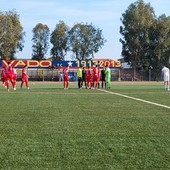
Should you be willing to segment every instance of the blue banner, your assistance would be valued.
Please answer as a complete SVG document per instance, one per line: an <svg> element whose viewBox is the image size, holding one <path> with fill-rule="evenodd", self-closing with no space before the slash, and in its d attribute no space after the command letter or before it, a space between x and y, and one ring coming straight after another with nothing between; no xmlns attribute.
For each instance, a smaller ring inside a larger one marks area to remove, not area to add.
<svg viewBox="0 0 170 170"><path fill-rule="evenodd" d="M69 61L52 61L52 67L56 68L59 67L66 67L67 65L71 68L77 68L81 66L84 67L95 67L97 65L101 67L108 65L108 66L112 68L115 67L120 67L120 62L118 61L110 60L106 60L100 59L102 60L97 60L93 59L95 60L85 60Z"/></svg>
<svg viewBox="0 0 170 170"><path fill-rule="evenodd" d="M5 67L9 61L10 61L13 67L24 67L22 66L26 65L30 68L45 68L54 67L52 68L66 67L67 65L71 68L79 68L80 66L85 67L95 67L97 64L100 68L101 67L108 65L111 68L118 67L122 66L121 65L119 61L117 61L106 59L94 59L92 60L86 60L66 61L61 61L53 60L55 61L45 60L10 60L0 60L0 67Z"/></svg>

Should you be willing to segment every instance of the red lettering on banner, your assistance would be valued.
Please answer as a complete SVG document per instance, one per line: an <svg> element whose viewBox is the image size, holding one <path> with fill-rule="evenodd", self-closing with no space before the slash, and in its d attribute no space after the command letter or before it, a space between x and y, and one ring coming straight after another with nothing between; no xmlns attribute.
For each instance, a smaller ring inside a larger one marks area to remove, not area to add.
<svg viewBox="0 0 170 170"><path fill-rule="evenodd" d="M107 60L99 59L100 65L100 66L104 66L108 65L110 67L120 67L121 63L120 65L120 61L111 60Z"/></svg>
<svg viewBox="0 0 170 170"><path fill-rule="evenodd" d="M11 60L13 61L7 60L2 60L2 66L7 66L9 61L13 67L17 67L26 65L26 61L20 60Z"/></svg>
<svg viewBox="0 0 170 170"><path fill-rule="evenodd" d="M7 66L8 65L8 61L4 60L2 60L2 66Z"/></svg>
<svg viewBox="0 0 170 170"><path fill-rule="evenodd" d="M104 61L102 59L100 62L100 68L102 66L103 68L104 64Z"/></svg>
<svg viewBox="0 0 170 170"><path fill-rule="evenodd" d="M106 65L110 66L110 61L106 61L104 62L106 67Z"/></svg>
<svg viewBox="0 0 170 170"><path fill-rule="evenodd" d="M120 61L116 61L115 64L115 66L120 67L121 66Z"/></svg>
<svg viewBox="0 0 170 170"><path fill-rule="evenodd" d="M115 61L114 60L110 62L110 66L113 67L115 66Z"/></svg>
<svg viewBox="0 0 170 170"><path fill-rule="evenodd" d="M42 60L41 62L40 60L40 66L43 67L47 67L51 66L51 61L46 60Z"/></svg>
<svg viewBox="0 0 170 170"><path fill-rule="evenodd" d="M28 67L38 67L39 65L39 61L35 60L29 60L27 61L28 63Z"/></svg>
<svg viewBox="0 0 170 170"><path fill-rule="evenodd" d="M48 67L52 65L52 62L48 60L43 60L39 61L35 60L10 60L12 61L8 60L2 60L2 66L7 66L9 61L10 63L11 61L11 65L14 67L22 67L26 65L29 67Z"/></svg>
<svg viewBox="0 0 170 170"><path fill-rule="evenodd" d="M18 67L19 67L27 65L26 61L27 62L26 60L13 60L17 62L15 64L10 63L13 65L11 66Z"/></svg>

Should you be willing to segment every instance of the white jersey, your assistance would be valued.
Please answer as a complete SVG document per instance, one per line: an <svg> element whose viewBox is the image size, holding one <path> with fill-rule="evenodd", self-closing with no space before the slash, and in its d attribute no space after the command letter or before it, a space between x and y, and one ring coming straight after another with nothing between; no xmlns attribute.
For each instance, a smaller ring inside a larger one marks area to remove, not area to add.
<svg viewBox="0 0 170 170"><path fill-rule="evenodd" d="M164 66L162 69L162 73L164 81L169 81L169 68L168 68Z"/></svg>

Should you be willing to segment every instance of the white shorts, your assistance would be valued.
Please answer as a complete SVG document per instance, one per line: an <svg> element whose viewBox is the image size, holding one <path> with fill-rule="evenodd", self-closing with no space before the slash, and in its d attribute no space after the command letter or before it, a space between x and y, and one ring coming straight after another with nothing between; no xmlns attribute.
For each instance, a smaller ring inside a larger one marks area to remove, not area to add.
<svg viewBox="0 0 170 170"><path fill-rule="evenodd" d="M169 75L164 75L164 81L169 81Z"/></svg>

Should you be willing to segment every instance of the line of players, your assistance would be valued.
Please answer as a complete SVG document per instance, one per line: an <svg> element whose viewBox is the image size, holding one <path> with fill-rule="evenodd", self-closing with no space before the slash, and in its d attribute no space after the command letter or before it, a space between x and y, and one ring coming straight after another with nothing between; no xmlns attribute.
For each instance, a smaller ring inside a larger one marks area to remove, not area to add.
<svg viewBox="0 0 170 170"><path fill-rule="evenodd" d="M95 89L99 88L100 80L101 80L102 89L104 87L110 89L111 87L111 74L110 69L107 64L105 68L104 66L102 70L100 70L100 68L97 64L96 66L92 68L88 67L87 69L84 67L80 66L77 72L78 82L78 88L81 89L84 82L85 87L88 89ZM68 89L69 81L69 74L68 76L69 70L69 66L68 66L63 69L64 87L64 89Z"/></svg>
<svg viewBox="0 0 170 170"><path fill-rule="evenodd" d="M13 67L12 66L10 62L9 62L7 66L2 70L1 74L2 86L8 89L7 90L9 93L10 89L10 82L11 82L13 89L16 90L16 84L17 76L17 72L15 68ZM22 70L22 80L20 86L22 89L24 82L26 85L27 89L29 89L28 82L27 67L27 65L25 65Z"/></svg>
<svg viewBox="0 0 170 170"><path fill-rule="evenodd" d="M88 89L96 89L100 87L100 79L101 81L101 88L105 87L106 88L111 88L110 83L110 78L111 78L110 74L110 70L107 64L105 68L104 65L101 71L100 68L97 64L96 67L91 68L89 67L88 66L87 71L85 67L83 67L82 72L82 77L79 77L78 75L78 88L82 88L84 82L85 87ZM80 70L81 72L81 69Z"/></svg>

